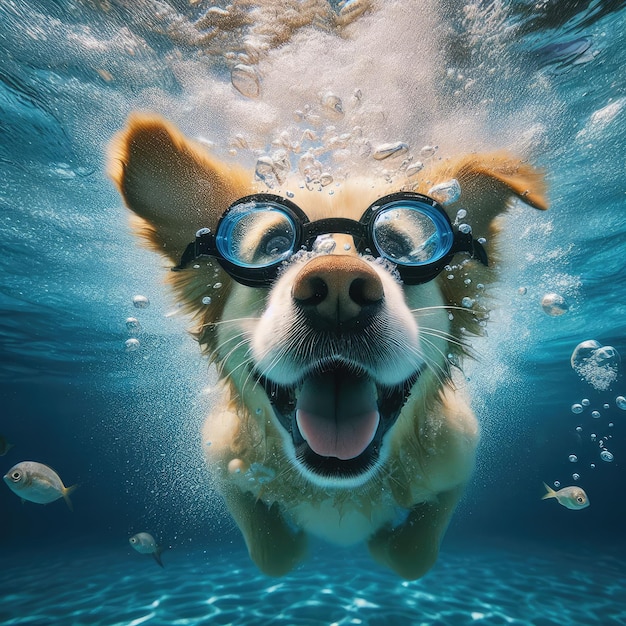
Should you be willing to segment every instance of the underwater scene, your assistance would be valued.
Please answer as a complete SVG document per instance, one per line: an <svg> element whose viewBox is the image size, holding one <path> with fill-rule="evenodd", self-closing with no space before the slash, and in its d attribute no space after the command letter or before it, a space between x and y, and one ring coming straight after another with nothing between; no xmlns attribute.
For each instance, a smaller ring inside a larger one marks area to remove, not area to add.
<svg viewBox="0 0 626 626"><path fill-rule="evenodd" d="M306 625L626 625L626 1L610 0L0 0L0 476L0 625ZM408 231L390 243L386 238L407 214L434 231L397 253ZM339 294L341 325L323 310L335 288L327 260L348 259L338 272L351 286ZM385 351L386 364L355 369L345 361L360 345L366 358ZM318 416L327 394L350 418L347 427ZM408 411L431 418L419 427L420 444L408 451ZM249 240L273 233L277 214L288 228L250 253ZM285 335L284 299L298 310L291 335ZM216 235L197 219L204 210L222 218ZM340 220L320 209L342 203L353 209ZM364 342L357 327L381 316Z"/></svg>

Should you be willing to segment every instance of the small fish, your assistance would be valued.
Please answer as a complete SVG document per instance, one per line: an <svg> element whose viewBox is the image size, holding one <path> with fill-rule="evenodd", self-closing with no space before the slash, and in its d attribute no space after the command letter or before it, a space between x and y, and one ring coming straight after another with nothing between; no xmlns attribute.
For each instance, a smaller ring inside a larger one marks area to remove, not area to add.
<svg viewBox="0 0 626 626"><path fill-rule="evenodd" d="M136 551L142 554L151 554L157 563L162 567L164 567L161 559L162 547L158 546L154 538L150 533L144 532L140 532L129 538L129 542Z"/></svg>
<svg viewBox="0 0 626 626"><path fill-rule="evenodd" d="M575 510L586 508L590 503L586 493L581 487L573 486L565 487L556 491L545 483L543 484L547 491L547 493L541 498L543 499L556 498L559 503L560 504L568 509Z"/></svg>
<svg viewBox="0 0 626 626"><path fill-rule="evenodd" d="M62 497L66 502L69 508L74 511L69 496L78 486L65 487L61 479L56 472L44 464L32 461L23 461L12 467L4 477L4 480L11 490L24 500L42 504L50 503Z"/></svg>
<svg viewBox="0 0 626 626"><path fill-rule="evenodd" d="M8 442L4 436L0 434L0 456L4 456L13 446L14 448L14 444Z"/></svg>

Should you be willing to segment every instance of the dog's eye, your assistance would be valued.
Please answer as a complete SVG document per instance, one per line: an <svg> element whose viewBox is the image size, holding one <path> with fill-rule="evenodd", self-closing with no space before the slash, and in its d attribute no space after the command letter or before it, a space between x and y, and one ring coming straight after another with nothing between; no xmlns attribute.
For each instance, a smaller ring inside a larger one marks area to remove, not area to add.
<svg viewBox="0 0 626 626"><path fill-rule="evenodd" d="M405 259L409 257L414 246L412 238L407 234L388 224L378 228L376 233L377 241L387 257L397 260Z"/></svg>
<svg viewBox="0 0 626 626"><path fill-rule="evenodd" d="M260 246L262 254L270 258L282 255L290 249L292 243L290 233L286 232L277 232L269 232L265 235Z"/></svg>

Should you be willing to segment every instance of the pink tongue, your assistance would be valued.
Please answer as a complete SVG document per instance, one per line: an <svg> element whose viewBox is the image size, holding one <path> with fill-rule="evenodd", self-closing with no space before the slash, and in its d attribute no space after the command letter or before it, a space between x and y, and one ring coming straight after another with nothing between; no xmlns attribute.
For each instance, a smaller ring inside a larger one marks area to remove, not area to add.
<svg viewBox="0 0 626 626"><path fill-rule="evenodd" d="M301 434L313 451L318 455L346 460L359 456L367 447L374 437L379 423L379 416L373 384L366 378L331 372L309 378L305 383L301 391L296 410L296 421Z"/></svg>

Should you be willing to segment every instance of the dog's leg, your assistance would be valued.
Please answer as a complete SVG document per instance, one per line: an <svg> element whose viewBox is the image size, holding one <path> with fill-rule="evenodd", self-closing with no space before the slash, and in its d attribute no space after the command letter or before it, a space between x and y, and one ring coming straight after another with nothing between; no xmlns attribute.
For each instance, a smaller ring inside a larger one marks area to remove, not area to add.
<svg viewBox="0 0 626 626"><path fill-rule="evenodd" d="M375 560L391 569L404 578L412 580L422 577L434 564L437 558L441 541L457 503L463 491L461 486L447 492L439 494L436 501L421 503L412 508L405 522L395 527L387 526L375 533L368 542L368 547Z"/></svg>
<svg viewBox="0 0 626 626"><path fill-rule="evenodd" d="M269 506L261 500L254 497L251 493L243 492L235 486L229 486L223 492L229 509L244 537L251 558L260 570L269 576L281 576L289 572L305 557L307 540L305 532L296 530L289 525L282 514L277 504Z"/></svg>

